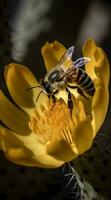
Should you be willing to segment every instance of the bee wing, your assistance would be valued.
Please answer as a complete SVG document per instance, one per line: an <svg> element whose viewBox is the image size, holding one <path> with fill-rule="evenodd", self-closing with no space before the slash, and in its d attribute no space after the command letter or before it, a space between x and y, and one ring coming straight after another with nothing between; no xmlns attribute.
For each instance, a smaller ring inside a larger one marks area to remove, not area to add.
<svg viewBox="0 0 111 200"><path fill-rule="evenodd" d="M73 62L69 67L70 68L67 68L64 72L64 74L63 72L60 78L59 81L61 80L69 74L75 69L75 66Z"/></svg>
<svg viewBox="0 0 111 200"><path fill-rule="evenodd" d="M63 62L67 61L71 59L74 52L74 46L71 46L65 53L60 60L59 63L60 64L65 63Z"/></svg>
<svg viewBox="0 0 111 200"><path fill-rule="evenodd" d="M75 61L74 62L74 66L76 67L80 67L90 62L90 58L86 57L82 57L80 58Z"/></svg>

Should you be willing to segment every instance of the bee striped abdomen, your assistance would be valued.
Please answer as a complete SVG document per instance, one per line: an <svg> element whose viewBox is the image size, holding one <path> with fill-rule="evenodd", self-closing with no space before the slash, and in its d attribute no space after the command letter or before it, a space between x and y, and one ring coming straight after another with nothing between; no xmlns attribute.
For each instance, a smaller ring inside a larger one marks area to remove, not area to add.
<svg viewBox="0 0 111 200"><path fill-rule="evenodd" d="M95 89L94 84L90 77L89 77L85 71L80 68L77 68L76 70L77 76L75 80L75 83L79 86L88 94L92 96L94 95Z"/></svg>

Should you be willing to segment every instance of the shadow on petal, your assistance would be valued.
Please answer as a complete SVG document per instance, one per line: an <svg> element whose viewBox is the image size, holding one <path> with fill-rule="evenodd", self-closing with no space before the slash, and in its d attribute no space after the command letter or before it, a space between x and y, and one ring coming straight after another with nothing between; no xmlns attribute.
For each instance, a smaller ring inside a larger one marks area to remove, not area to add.
<svg viewBox="0 0 111 200"><path fill-rule="evenodd" d="M5 67L5 71L4 74L7 86L9 90L10 94L18 106L23 107L21 108L28 109L32 108L36 105L36 101L35 101L37 94L38 89L37 88L33 90L27 91L25 90L31 87L39 85L35 77L30 70L26 67L19 64L13 63L11 63ZM39 90L40 92L40 89Z"/></svg>
<svg viewBox="0 0 111 200"><path fill-rule="evenodd" d="M29 119L30 119L28 115L13 104L12 104L4 94L1 90L0 92L0 120L10 129L18 133L18 134L22 134L22 132L25 136L26 135L30 133L30 130L28 126Z"/></svg>
<svg viewBox="0 0 111 200"><path fill-rule="evenodd" d="M79 123L79 125L75 128L75 132L74 136L75 135L74 139L78 152L78 154L82 154L86 151L92 146L93 138L94 138L93 133L93 129L91 124L91 120L90 117L86 117L88 118L86 120Z"/></svg>
<svg viewBox="0 0 111 200"><path fill-rule="evenodd" d="M77 157L76 153L72 150L71 145L69 145L66 141L61 139L59 140L55 139L57 140L51 141L51 142L47 144L47 153L57 159L67 162L67 161L71 161L73 159Z"/></svg>

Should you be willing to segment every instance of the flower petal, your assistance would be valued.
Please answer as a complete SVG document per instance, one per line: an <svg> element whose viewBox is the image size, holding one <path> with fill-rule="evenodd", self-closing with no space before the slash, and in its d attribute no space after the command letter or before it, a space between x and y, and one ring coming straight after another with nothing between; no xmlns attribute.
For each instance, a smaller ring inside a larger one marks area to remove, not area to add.
<svg viewBox="0 0 111 200"><path fill-rule="evenodd" d="M8 130L8 129L1 126L0 127L0 149L3 150L7 159L17 164L29 166L36 166L38 165L39 167L39 163L37 163L37 161L33 159L33 154L29 149L25 147L23 143L14 135L12 131Z"/></svg>
<svg viewBox="0 0 111 200"><path fill-rule="evenodd" d="M58 167L64 164L65 163L61 160L56 158L49 154L48 155L47 148L47 144L42 144L38 139L38 138L35 133L32 132L29 136L25 137L23 137L19 135L17 137L23 142L25 146L33 152L34 156L34 157L37 161L38 162L43 166L41 167L48 168L53 168Z"/></svg>
<svg viewBox="0 0 111 200"><path fill-rule="evenodd" d="M24 108L24 110L28 111L28 109L33 108L36 104L37 91L40 91L40 89L34 89L27 91L25 90L31 87L39 85L35 77L30 70L26 67L19 64L13 63L11 63L5 67L5 72L4 74L7 86L9 90L10 94L16 103L18 105L23 108Z"/></svg>
<svg viewBox="0 0 111 200"><path fill-rule="evenodd" d="M30 130L28 126L29 118L27 114L22 111L10 102L7 98L0 89L0 121L1 119L3 123L12 130L20 134L22 133L27 134L31 133L30 132Z"/></svg>
<svg viewBox="0 0 111 200"><path fill-rule="evenodd" d="M47 153L54 157L54 158L67 162L67 161L71 161L73 159L77 157L77 152L74 147L74 144L72 149L72 146L68 144L65 140L61 139L56 140L58 139L54 140L48 143L47 146Z"/></svg>
<svg viewBox="0 0 111 200"><path fill-rule="evenodd" d="M85 67L85 69L87 73L92 79L93 81L96 77L97 79L95 72L95 67L100 70L102 74L100 75L104 78L105 82L109 82L110 73L109 70L109 64L107 58L107 56L106 56L104 51L99 47L97 47L93 39L91 38L89 38L84 44L82 50L83 54L85 57L89 57L91 60Z"/></svg>
<svg viewBox="0 0 111 200"><path fill-rule="evenodd" d="M58 167L64 164L63 161L56 160L56 159L48 155L45 150L45 146L42 145L36 142L38 141L34 139L36 138L33 138L33 134L28 137L29 138L22 136L18 135L15 133L1 126L0 129L0 149L3 150L7 159L17 164L28 166L34 166L45 168L53 168ZM33 144L32 142L33 139Z"/></svg>
<svg viewBox="0 0 111 200"><path fill-rule="evenodd" d="M109 64L106 56L104 52L101 48L97 47L93 40L94 39L88 39L84 45L83 48L83 52L84 56L89 57L91 58L91 62L88 62L90 63L86 65L86 73L91 77L94 82L95 87L96 91L94 96L92 100L92 108L91 108L93 119L92 123L94 130L94 134L96 134L101 126L105 118L108 106L109 99L108 86L110 73L109 70Z"/></svg>
<svg viewBox="0 0 111 200"><path fill-rule="evenodd" d="M90 148L92 144L93 140L93 129L91 123L91 118L89 117L87 117L87 119L79 123L79 125L75 128L74 135L74 140L79 154L82 154Z"/></svg>
<svg viewBox="0 0 111 200"><path fill-rule="evenodd" d="M41 52L44 59L46 70L49 71L56 65L66 51L66 49L62 44L57 41L56 41L53 43L46 42L44 46L42 47Z"/></svg>

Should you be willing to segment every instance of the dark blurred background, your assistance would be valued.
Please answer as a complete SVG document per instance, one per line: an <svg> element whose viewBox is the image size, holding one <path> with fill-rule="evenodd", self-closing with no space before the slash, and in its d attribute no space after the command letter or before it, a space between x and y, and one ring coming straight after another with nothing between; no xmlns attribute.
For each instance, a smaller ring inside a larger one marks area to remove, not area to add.
<svg viewBox="0 0 111 200"><path fill-rule="evenodd" d="M3 76L4 66L13 61L24 64L30 68L37 77L39 79L44 76L45 70L43 60L40 51L41 48L46 41L52 41L57 40L64 44L67 48L75 44L76 53L75 57L81 55L81 46L88 37L93 37L98 45L104 49L108 57L110 64L111 62L111 39L110 35L111 29L111 1L109 0L69 0L29 0L6 0L1 0L0 3L0 86L7 95L7 92ZM1 151L0 158L0 200L4 199L11 200L29 200L34 199L40 200L44 199L53 200L67 200L72 198L66 188L63 179L62 169L53 169L49 170L47 169L33 168L18 166L6 160L2 152ZM104 195L107 200L111 200L111 182L107 180L105 176L97 178L100 180L96 183L97 173L93 178L94 186L98 192L105 190ZM99 164L99 169L106 171L108 176L111 176L111 171L110 164L111 154L103 154L102 152L99 158L101 162ZM110 131L111 102L110 104L107 116L102 128L100 131L107 134L109 138L105 140L105 145L109 147L111 143ZM83 177L90 176L89 172L82 162L83 168ZM95 155L91 153L91 159L87 160L92 164ZM99 187L103 181L106 181L102 187ZM104 143L104 136L101 141ZM111 86L109 89L111 95ZM97 170L96 164L94 170ZM105 150L104 146L103 151Z"/></svg>

